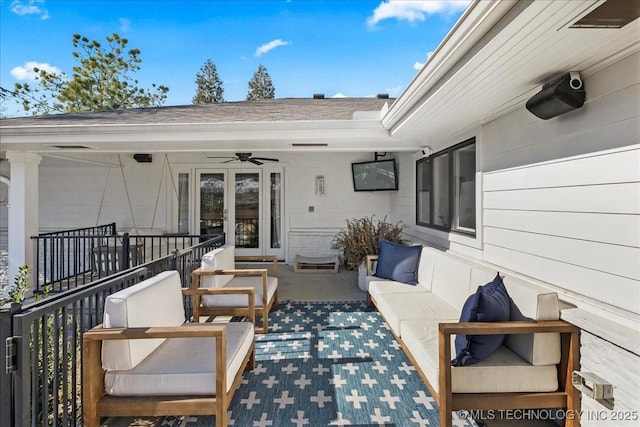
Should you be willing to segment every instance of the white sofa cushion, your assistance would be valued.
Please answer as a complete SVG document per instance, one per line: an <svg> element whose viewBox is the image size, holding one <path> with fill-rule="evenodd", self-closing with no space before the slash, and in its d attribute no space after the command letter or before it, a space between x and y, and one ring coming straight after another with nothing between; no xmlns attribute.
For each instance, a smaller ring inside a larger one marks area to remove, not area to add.
<svg viewBox="0 0 640 427"><path fill-rule="evenodd" d="M201 269L205 271L226 270L231 270L235 269L235 247L232 245L217 248L203 255L201 262ZM200 286L206 288L219 288L223 287L233 279L234 275L206 275L201 277Z"/></svg>
<svg viewBox="0 0 640 427"><path fill-rule="evenodd" d="M230 295L206 295L202 297L202 305L207 308L222 307L248 307L248 296L241 294L232 294ZM242 276L238 275L233 277L231 281L226 284L225 288L242 287L254 287L255 307L258 308L263 307L263 295L262 278L259 276ZM278 277L267 276L267 301L271 300L276 292L278 287Z"/></svg>
<svg viewBox="0 0 640 427"><path fill-rule="evenodd" d="M380 294L389 293L403 293L426 292L430 292L425 287L419 284L414 286L399 282L380 278L373 276L367 276L368 288L369 293L375 300Z"/></svg>
<svg viewBox="0 0 640 427"><path fill-rule="evenodd" d="M560 316L558 294L529 281L514 276L506 275L503 281L512 300L511 311L511 320L558 320ZM560 333L538 333L536 334L514 335L508 335L503 344L533 365L549 365L559 363L561 358L561 344Z"/></svg>
<svg viewBox="0 0 640 427"><path fill-rule="evenodd" d="M431 292L410 292L408 293L390 293L380 294L376 301L379 311L383 316L396 336L401 337L401 323L406 320L420 319L420 321L426 322L431 320L448 321L456 322L459 317L459 311L446 302L437 295Z"/></svg>
<svg viewBox="0 0 640 427"><path fill-rule="evenodd" d="M452 393L489 393L512 392L534 392L555 391L558 387L556 365L537 366L531 365L506 347L502 345L498 350L486 359L476 364L462 367L451 367ZM437 393L439 391L438 338L438 321L411 320L402 322L401 331L404 344L434 388ZM454 344L454 336L452 336L452 355L455 354Z"/></svg>
<svg viewBox="0 0 640 427"><path fill-rule="evenodd" d="M468 296L477 289L478 284L470 288L471 268L471 264L467 261L444 252L439 252L436 256L433 273L432 284L431 288L433 292L457 310L458 318Z"/></svg>
<svg viewBox="0 0 640 427"><path fill-rule="evenodd" d="M106 297L103 323L105 328L116 328L162 326L177 326L185 323L185 314L181 290L181 280L178 271L166 271ZM143 340L116 340L106 341L102 347L102 365L105 370L122 369L132 369L164 342L164 339L147 339Z"/></svg>
<svg viewBox="0 0 640 427"><path fill-rule="evenodd" d="M215 338L173 338L167 340L155 351L133 369L120 371L110 371L105 374L105 390L108 395L205 395L216 394L216 367ZM227 325L227 378L226 391L230 390L235 376L241 368L243 359L253 344L254 332L250 322L232 322Z"/></svg>

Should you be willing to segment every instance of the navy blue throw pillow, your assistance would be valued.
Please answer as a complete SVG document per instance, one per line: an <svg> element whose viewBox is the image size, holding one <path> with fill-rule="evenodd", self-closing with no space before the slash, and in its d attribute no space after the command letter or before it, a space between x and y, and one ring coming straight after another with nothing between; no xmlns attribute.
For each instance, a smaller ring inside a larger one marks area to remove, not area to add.
<svg viewBox="0 0 640 427"><path fill-rule="evenodd" d="M412 285L416 285L417 281L417 271L422 249L422 245L408 246L392 242L385 239L379 239L380 251L375 276Z"/></svg>
<svg viewBox="0 0 640 427"><path fill-rule="evenodd" d="M468 297L463 307L460 322L493 322L508 321L510 317L510 299L499 272L492 282L478 288L477 292ZM455 340L456 356L452 362L452 366L463 366L475 364L485 359L495 352L503 342L505 335L457 335Z"/></svg>

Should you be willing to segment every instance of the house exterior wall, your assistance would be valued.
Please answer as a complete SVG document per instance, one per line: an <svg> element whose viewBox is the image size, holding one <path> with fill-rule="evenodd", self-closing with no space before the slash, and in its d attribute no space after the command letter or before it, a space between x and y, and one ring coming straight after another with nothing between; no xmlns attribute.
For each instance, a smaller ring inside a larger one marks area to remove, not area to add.
<svg viewBox="0 0 640 427"><path fill-rule="evenodd" d="M42 231L78 228L113 222L122 230L137 228L167 228L167 200L169 189L163 176L163 163L161 159L155 160L151 163L138 163L129 155L121 155L123 169L111 167L53 159L42 163L39 182L40 188L40 227ZM105 162L118 163L117 156L104 157ZM129 200L132 206L129 210ZM159 196L157 207L156 200Z"/></svg>
<svg viewBox="0 0 640 427"><path fill-rule="evenodd" d="M409 232L414 239L445 248L536 279L558 292L564 303L573 308L565 318L582 328L581 357L582 370L594 373L614 385L614 412L594 400L583 396L582 425L622 425L618 415L640 416L640 102L640 54L634 54L584 77L587 99L585 106L580 109L546 121L536 118L523 107L476 129L474 135L462 133L448 141L424 143L436 147L453 145L469 136L477 137L477 196L478 210L476 239L415 226L415 183L410 193L400 190L392 204L393 219L412 224ZM401 169L415 169L415 159L405 153L401 162Z"/></svg>
<svg viewBox="0 0 640 427"><path fill-rule="evenodd" d="M414 241L428 243L534 278L558 292L565 304L580 311L568 318L582 328L582 367L614 384L615 410L638 411L640 404L640 102L640 54L634 54L604 68L583 75L588 99L583 108L546 121L537 118L522 108L473 129L451 130L451 137L441 141L424 141L434 152L476 136L476 182L477 223L476 238L415 226L415 155L405 152L388 154L398 160L400 184L398 192L353 192L350 163L374 158L372 152L276 153L285 167L288 251L285 258L289 263L296 255L321 256L336 253L331 241L347 219L372 215L408 225L407 234ZM42 230L79 227L115 221L120 228L167 228L173 189L162 177L163 163L159 159L150 164L138 164L128 156L122 156L130 196L128 201L120 169L84 164L69 167L69 162L42 162L40 173L40 223ZM582 419L582 425L619 425L609 414ZM204 166L200 158L180 155L180 170ZM607 408L589 398L583 398L583 409L593 414ZM325 177L326 195L315 194L315 176ZM128 208L129 199L135 214L135 225Z"/></svg>
<svg viewBox="0 0 640 427"><path fill-rule="evenodd" d="M176 198L162 155L155 155L152 163L138 163L125 153L118 159L117 155L105 155L99 162L115 164L122 162L123 168L45 158L40 171L40 229L46 231L75 228L115 222L120 230L157 228L171 230L171 214ZM332 245L336 234L344 225L347 219L373 215L381 219L390 214L391 192L353 192L350 163L374 159L372 152L346 152L342 153L288 153L268 154L278 157L285 170L285 209L288 220L286 230L288 241L287 262L291 262L296 255L323 256L339 253ZM237 167L237 164L226 165L203 163L201 157L183 154L170 156L171 168L174 173L209 167ZM325 195L316 195L316 176L323 176L325 181ZM401 185L407 193L412 191L408 182Z"/></svg>
<svg viewBox="0 0 640 427"><path fill-rule="evenodd" d="M370 152L351 153L319 153L298 154L287 156L288 164L287 172L290 186L288 202L290 219L289 230L289 249L286 261L292 261L296 255L311 256L325 256L339 253L332 246L336 233L345 226L347 219L374 215L378 220L389 216L392 203L392 192L354 192L353 187L351 169L352 162L373 160L374 154ZM325 176L325 195L317 195L315 191L315 176ZM403 182L401 186L410 191L408 182Z"/></svg>

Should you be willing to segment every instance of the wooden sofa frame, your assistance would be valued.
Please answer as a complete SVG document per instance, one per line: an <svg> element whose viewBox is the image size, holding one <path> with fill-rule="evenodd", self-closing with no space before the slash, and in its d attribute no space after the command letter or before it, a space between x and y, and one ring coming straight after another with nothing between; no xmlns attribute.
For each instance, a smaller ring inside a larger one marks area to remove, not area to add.
<svg viewBox="0 0 640 427"><path fill-rule="evenodd" d="M255 329L256 333L267 333L268 329L268 315L272 307L277 304L277 289L272 298L268 301L267 288L267 282L268 272L267 268L253 269L209 270L203 270L199 268L192 272L192 286L196 289L205 289L200 287L201 280L201 276L216 275L256 276L261 278L262 290L262 300L256 304L256 314L262 318L262 326ZM193 312L196 319L200 316L216 316L220 315L241 316L247 315L247 307L202 307L200 302L201 296L197 294L194 297ZM272 262L273 268L272 277L278 277L278 264L277 257L268 255L265 256L235 255L235 262ZM216 289L226 289L224 287ZM238 289L233 287L229 289Z"/></svg>
<svg viewBox="0 0 640 427"><path fill-rule="evenodd" d="M439 359L438 383L440 392L436 391L401 338L394 335L409 358L432 395L439 405L440 427L452 427L452 411L465 410L538 409L553 408L563 408L567 412L565 427L580 427L579 413L581 406L580 393L572 384L572 372L579 369L580 357L579 328L562 320L544 321L475 322L459 322L439 323L438 339ZM508 393L453 393L451 389L451 335L479 335L549 333L561 334L561 360L558 366L558 390L554 392ZM367 276L373 273L373 262L378 260L379 255L367 255L366 260ZM367 292L367 301L377 307L376 299Z"/></svg>
<svg viewBox="0 0 640 427"><path fill-rule="evenodd" d="M244 371L255 369L255 345L247 352L229 391L212 395L161 395L139 396L110 396L105 394L104 376L105 372L102 367L101 354L102 342L107 340L164 338L216 338L216 390L227 390L226 326L221 324L187 324L173 327L105 328L101 324L83 334L83 384L82 388L83 398L83 427L99 427L101 416L113 416L117 417L134 416L201 415L216 415L216 427L227 427L228 408L235 392L240 384ZM204 289L196 290L183 287L182 294L194 297L209 294L248 294L248 313L249 321L255 324L254 311L254 288ZM194 317L196 323L198 318Z"/></svg>
<svg viewBox="0 0 640 427"><path fill-rule="evenodd" d="M571 378L573 370L579 370L579 329L570 323L560 320L540 321L476 322L440 323L438 336L439 346L439 377L440 393L435 393L432 386L426 381L427 386L439 403L440 411L440 426L451 427L452 423L451 411L464 410L523 409L564 408L566 413L565 427L579 427L580 393L573 387ZM451 393L451 335L531 334L533 333L559 333L561 337L561 360L558 366L558 380L559 390L554 392L488 393ZM420 371L421 377L426 380L424 374Z"/></svg>

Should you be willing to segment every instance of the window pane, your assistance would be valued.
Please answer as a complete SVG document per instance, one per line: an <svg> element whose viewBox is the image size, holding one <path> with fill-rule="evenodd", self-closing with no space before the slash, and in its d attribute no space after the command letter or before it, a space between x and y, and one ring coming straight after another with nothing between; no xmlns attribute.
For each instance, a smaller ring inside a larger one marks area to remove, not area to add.
<svg viewBox="0 0 640 427"><path fill-rule="evenodd" d="M417 187L416 204L416 220L419 225L431 225L431 208L430 204L432 176L432 163L431 159L423 159L417 162L417 168L416 172L417 178L416 189Z"/></svg>
<svg viewBox="0 0 640 427"><path fill-rule="evenodd" d="M454 205L453 228L463 231L475 231L476 223L475 188L475 144L471 144L454 151L453 155L454 165Z"/></svg>
<svg viewBox="0 0 640 427"><path fill-rule="evenodd" d="M189 234L189 173L180 173L178 177L178 233Z"/></svg>
<svg viewBox="0 0 640 427"><path fill-rule="evenodd" d="M450 181L449 160L449 153L444 154L433 158L433 210L431 220L431 224L437 226L450 228L450 210L449 185Z"/></svg>

